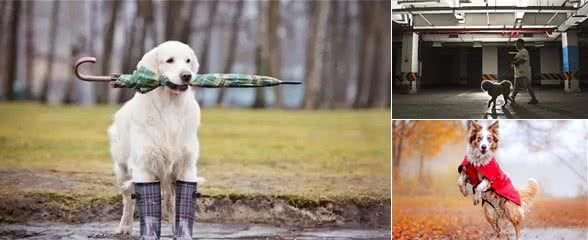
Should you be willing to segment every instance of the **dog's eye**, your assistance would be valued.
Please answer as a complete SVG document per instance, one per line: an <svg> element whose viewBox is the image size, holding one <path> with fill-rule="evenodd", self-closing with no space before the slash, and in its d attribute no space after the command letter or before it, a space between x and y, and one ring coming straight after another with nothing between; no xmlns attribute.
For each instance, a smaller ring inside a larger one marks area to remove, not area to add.
<svg viewBox="0 0 588 240"><path fill-rule="evenodd" d="M174 59L172 58L170 58L166 60L166 63L173 63L174 61Z"/></svg>
<svg viewBox="0 0 588 240"><path fill-rule="evenodd" d="M478 137L478 141L481 141L482 139L482 137Z"/></svg>
<svg viewBox="0 0 588 240"><path fill-rule="evenodd" d="M190 59L188 59L187 58L186 63L190 63Z"/></svg>

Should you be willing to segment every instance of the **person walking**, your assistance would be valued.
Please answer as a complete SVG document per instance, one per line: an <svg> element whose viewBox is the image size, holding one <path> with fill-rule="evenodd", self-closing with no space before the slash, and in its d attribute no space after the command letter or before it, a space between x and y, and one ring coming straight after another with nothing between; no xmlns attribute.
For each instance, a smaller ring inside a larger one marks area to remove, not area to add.
<svg viewBox="0 0 588 240"><path fill-rule="evenodd" d="M514 75L515 79L514 86L514 90L512 96L512 103L515 103L515 99L518 93L519 89L526 87L532 99L527 103L532 104L537 104L539 103L535 96L531 81L531 74L530 59L528 50L524 48L524 40L519 38L516 42L516 48L518 52L515 56L512 63L512 67L514 68Z"/></svg>

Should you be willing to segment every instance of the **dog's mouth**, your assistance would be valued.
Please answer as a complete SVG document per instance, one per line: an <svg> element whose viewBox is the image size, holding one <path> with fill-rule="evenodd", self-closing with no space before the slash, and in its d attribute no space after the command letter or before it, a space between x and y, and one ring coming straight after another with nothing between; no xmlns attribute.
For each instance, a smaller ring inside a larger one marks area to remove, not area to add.
<svg viewBox="0 0 588 240"><path fill-rule="evenodd" d="M189 86L184 84L180 85L175 84L171 82L167 82L166 85L169 88L174 91L182 92L187 90Z"/></svg>
<svg viewBox="0 0 588 240"><path fill-rule="evenodd" d="M481 149L480 151L482 154L486 154L488 151L489 150L485 150Z"/></svg>

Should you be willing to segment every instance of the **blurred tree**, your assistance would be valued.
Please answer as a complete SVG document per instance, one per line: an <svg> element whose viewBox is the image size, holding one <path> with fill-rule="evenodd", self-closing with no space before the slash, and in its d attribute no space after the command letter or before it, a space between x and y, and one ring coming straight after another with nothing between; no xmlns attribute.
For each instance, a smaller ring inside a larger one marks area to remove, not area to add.
<svg viewBox="0 0 588 240"><path fill-rule="evenodd" d="M400 179L400 166L401 160L403 156L402 153L408 138L413 134L413 131L419 121L397 120L392 120L392 142L393 146L392 150L393 172L392 174L395 181Z"/></svg>
<svg viewBox="0 0 588 240"><path fill-rule="evenodd" d="M370 88L367 105L370 107L385 107L390 94L391 78L390 80L391 73L390 69L391 63L391 28L389 22L391 18L390 13L391 5L390 1L378 1L376 4L376 13L372 15L375 20L375 34L374 45L373 45L375 54L372 56L374 57L370 80Z"/></svg>
<svg viewBox="0 0 588 240"><path fill-rule="evenodd" d="M117 26L117 22L119 10L122 1L113 1L109 3L111 4L106 4L107 8L110 7L110 18L104 35L103 41L104 45L102 50L102 63L103 61L101 72L103 74L107 74L111 73L112 53L113 49L113 45L115 34L115 27ZM101 84L97 86L98 91L97 94L97 103L107 103L110 90L109 84Z"/></svg>
<svg viewBox="0 0 588 240"><path fill-rule="evenodd" d="M235 61L235 57L237 48L239 40L239 36L240 20L243 13L244 0L239 0L235 3L234 13L229 34L228 52L227 53L225 59L223 70L224 73L228 73L231 72ZM226 89L221 88L217 97L216 102L217 105L222 105L224 101Z"/></svg>
<svg viewBox="0 0 588 240"><path fill-rule="evenodd" d="M370 85L372 82L372 74L374 63L374 56L376 52L375 34L376 30L376 20L377 14L375 14L377 2L375 1L366 1L359 4L360 18L360 25L361 31L359 44L359 55L358 53L359 68L357 78L356 94L353 106L356 108L364 108L369 106L368 100L370 92Z"/></svg>
<svg viewBox="0 0 588 240"><path fill-rule="evenodd" d="M10 15L5 13L9 2L5 1L0 1L0 32L5 32L6 21L5 18ZM7 50L6 42L7 38L7 34L0 34L0 49L3 51ZM0 55L0 69L6 69L5 67L6 61L6 57ZM4 80L5 82L6 77L5 73L0 73L0 85L4 85Z"/></svg>
<svg viewBox="0 0 588 240"><path fill-rule="evenodd" d="M329 14L327 22L328 27L326 35L324 52L323 57L324 66L321 72L321 78L323 82L320 91L320 101L319 108L332 108L334 104L334 92L338 59L335 56L338 39L338 31L340 26L337 22L339 4L342 2L334 1L330 5Z"/></svg>
<svg viewBox="0 0 588 240"><path fill-rule="evenodd" d="M6 54L7 59L6 61L7 65L6 92L6 100L15 100L15 93L14 84L17 78L18 66L18 47L19 43L18 36L18 31L20 23L21 7L21 2L19 1L12 2L12 6L9 23L10 28L8 38L8 54Z"/></svg>
<svg viewBox="0 0 588 240"><path fill-rule="evenodd" d="M262 1L257 2L258 6L258 33L256 37L257 40L255 49L255 53L256 73L262 75L266 73L268 68L268 57L266 40L268 15L266 14L264 9L266 8L265 3ZM261 88L256 88L254 102L252 108L265 108L265 89Z"/></svg>
<svg viewBox="0 0 588 240"><path fill-rule="evenodd" d="M34 89L32 85L34 77L34 73L35 43L35 32L34 30L35 26L34 22L35 18L34 11L34 1L26 1L25 5L26 23L26 48L25 46L26 54L26 76L25 98L28 99L32 99L34 98L32 90Z"/></svg>
<svg viewBox="0 0 588 240"><path fill-rule="evenodd" d="M86 48L85 44L87 42L84 36L80 34L76 39L72 40L70 58L71 58L70 62L74 62L81 57L83 57L83 53ZM66 84L65 95L64 103L69 104L73 104L75 100L75 81L76 77L74 76L72 71L71 73L71 77L66 78L68 79Z"/></svg>
<svg viewBox="0 0 588 240"><path fill-rule="evenodd" d="M269 1L268 6L266 10L267 16L267 32L266 43L262 46L268 49L264 52L267 52L268 56L267 57L268 63L268 70L267 74L272 77L281 78L281 55L280 44L279 27L281 23L280 10L280 1ZM273 89L275 97L275 102L274 107L279 108L283 107L282 93L281 92L282 88L277 87Z"/></svg>
<svg viewBox="0 0 588 240"><path fill-rule="evenodd" d="M439 155L447 143L455 142L463 138L465 133L463 125L458 121L446 121L424 120L420 120L418 125L414 128L411 136L407 140L408 147L405 152L407 157L417 155L419 162L419 167L418 176L420 181L424 181L424 167L425 161Z"/></svg>
<svg viewBox="0 0 588 240"><path fill-rule="evenodd" d="M186 6L187 4L187 12L184 17L183 19L183 23L179 25L177 25L178 29L176 34L178 35L177 39L182 42L187 44L190 45L190 39L192 35L192 27L194 23L196 18L195 17L196 9L198 1L194 1L192 0L188 2L190 3L185 3Z"/></svg>
<svg viewBox="0 0 588 240"><path fill-rule="evenodd" d="M210 64L209 51L211 43L215 21L218 9L218 5L219 1L211 1L206 3L210 4L209 5L209 13L206 31L204 34L205 36L201 49L202 53L200 57L201 61L200 62L200 73L206 73L210 71Z"/></svg>
<svg viewBox="0 0 588 240"><path fill-rule="evenodd" d="M394 180L400 179L400 166L402 159L417 155L419 162L419 180L423 179L424 162L438 155L443 149L447 143L458 141L464 137L465 130L460 121L449 121L421 120L413 121L395 120L392 122L393 138L393 170Z"/></svg>
<svg viewBox="0 0 588 240"><path fill-rule="evenodd" d="M53 66L57 49L56 45L57 43L59 20L59 15L60 1L54 1L51 15L51 19L49 35L49 46L46 61L47 63L46 72L44 76L45 80L44 79L41 95L41 100L45 103L47 103L49 99L49 92L51 88L51 85L53 73Z"/></svg>
<svg viewBox="0 0 588 240"><path fill-rule="evenodd" d="M134 5L136 6L136 11L135 11L127 30L126 36L130 36L129 37L128 41L125 41L124 54L122 64L122 72L129 73L133 71L138 60L135 54L138 45L142 45L143 39L136 36L141 32L145 35L145 28L146 28L144 19L142 17L140 12L145 10L139 6L141 1L129 1L127 6ZM119 95L117 99L117 103L124 103L132 97L134 90L130 89L123 88L119 90ZM150 2L149 0L144 2Z"/></svg>
<svg viewBox="0 0 588 240"><path fill-rule="evenodd" d="M305 78L304 107L306 109L316 109L319 104L320 91L322 83L321 77L322 63L322 56L325 43L325 38L327 27L327 20L329 13L329 6L330 2L326 1L312 1L308 3L311 16L309 20L309 34L307 39L305 68Z"/></svg>
<svg viewBox="0 0 588 240"><path fill-rule="evenodd" d="M166 0L165 3L165 12L166 10L165 19L165 29L164 27L165 40L178 40L180 24L177 22L181 14L178 14L184 9L183 5L187 2L183 0Z"/></svg>
<svg viewBox="0 0 588 240"><path fill-rule="evenodd" d="M353 66L352 61L352 57L350 53L351 44L353 44L353 40L351 28L352 28L352 19L350 7L352 3L358 4L356 2L348 1L339 2L339 4L344 6L338 10L340 16L336 17L339 21L335 28L337 28L337 36L335 40L335 69L336 67L334 80L336 81L334 88L334 97L335 107L340 108L344 108L348 107L348 99L347 90L349 86ZM347 49L344 51L341 49Z"/></svg>

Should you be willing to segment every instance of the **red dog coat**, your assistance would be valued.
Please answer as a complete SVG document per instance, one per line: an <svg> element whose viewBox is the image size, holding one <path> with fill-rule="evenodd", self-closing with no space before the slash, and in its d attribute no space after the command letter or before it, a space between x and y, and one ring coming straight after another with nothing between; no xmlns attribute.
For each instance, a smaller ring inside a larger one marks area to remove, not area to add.
<svg viewBox="0 0 588 240"><path fill-rule="evenodd" d="M470 163L466 155L464 159L460 165L459 171L461 172L461 167L464 166L466 167L466 172L468 176L470 182L475 188L481 181L478 177L477 172L479 172L491 182L491 186L495 192L504 197L512 201L520 206L521 202L520 197L518 191L514 187L510 179L501 169L494 157L490 161L489 163L483 166L477 167Z"/></svg>

